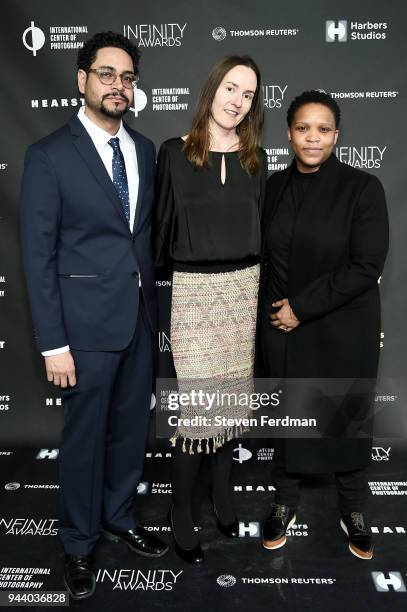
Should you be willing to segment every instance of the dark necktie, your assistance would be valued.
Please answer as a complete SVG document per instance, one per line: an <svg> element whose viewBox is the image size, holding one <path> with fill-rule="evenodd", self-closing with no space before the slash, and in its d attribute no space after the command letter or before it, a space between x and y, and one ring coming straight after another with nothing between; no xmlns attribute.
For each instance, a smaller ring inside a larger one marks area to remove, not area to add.
<svg viewBox="0 0 407 612"><path fill-rule="evenodd" d="M129 193L127 177L124 159L121 149L120 150L119 138L111 138L108 142L113 149L112 170L113 182L116 189L123 208L124 213L127 220L130 224L130 214Z"/></svg>

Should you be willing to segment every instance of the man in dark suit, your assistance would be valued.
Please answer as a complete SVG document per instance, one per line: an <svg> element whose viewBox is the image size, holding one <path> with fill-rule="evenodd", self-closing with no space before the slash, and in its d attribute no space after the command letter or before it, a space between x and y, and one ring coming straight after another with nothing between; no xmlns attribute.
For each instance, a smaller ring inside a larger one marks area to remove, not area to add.
<svg viewBox="0 0 407 612"><path fill-rule="evenodd" d="M78 53L78 86L86 105L63 127L29 147L26 155L21 197L21 221L23 257L37 345L44 356L48 380L62 388L65 416L59 459L60 497L60 535L65 551L65 583L73 598L79 599L91 596L96 588L90 555L101 533L115 541L123 540L132 550L145 556L158 557L168 551L165 545L138 525L133 513L133 502L142 471L152 389L153 345L156 323L155 283L150 245L150 229L154 192L155 150L152 142L122 122L122 117L132 103L138 76L139 51L127 38L111 32L95 34Z"/></svg>

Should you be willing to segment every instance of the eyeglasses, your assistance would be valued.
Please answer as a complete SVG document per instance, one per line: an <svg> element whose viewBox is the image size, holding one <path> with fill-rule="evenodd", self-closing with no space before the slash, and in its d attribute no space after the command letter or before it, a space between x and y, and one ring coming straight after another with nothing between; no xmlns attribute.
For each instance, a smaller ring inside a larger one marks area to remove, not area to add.
<svg viewBox="0 0 407 612"><path fill-rule="evenodd" d="M123 87L130 89L134 89L136 86L139 79L139 76L133 73L126 72L119 75L118 74L116 70L102 67L94 69L90 68L87 72L94 72L98 77L101 83L108 85L112 85L116 80L118 76L120 77Z"/></svg>

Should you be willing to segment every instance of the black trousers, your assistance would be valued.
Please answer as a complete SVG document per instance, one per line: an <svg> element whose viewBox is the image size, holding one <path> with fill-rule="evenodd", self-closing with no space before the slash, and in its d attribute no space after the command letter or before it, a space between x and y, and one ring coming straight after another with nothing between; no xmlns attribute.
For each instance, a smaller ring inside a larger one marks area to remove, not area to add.
<svg viewBox="0 0 407 612"><path fill-rule="evenodd" d="M76 369L77 383L75 387L63 390L65 423L60 446L59 463L59 474L60 538L67 554L89 554L100 536L101 526L105 524L117 530L126 530L136 527L137 521L134 515L134 499L142 472L149 419L152 387L153 349L153 337L148 322L144 304L140 302L136 330L131 342L123 351L97 352L72 350Z"/></svg>
<svg viewBox="0 0 407 612"><path fill-rule="evenodd" d="M335 472L334 474L338 495L338 506L341 513L360 512L364 512L365 510L368 493L367 477L366 468L343 472ZM283 463L279 462L278 455L272 469L272 482L276 489L275 503L285 505L296 508L300 500L300 485L307 475L298 473L290 473L286 471Z"/></svg>

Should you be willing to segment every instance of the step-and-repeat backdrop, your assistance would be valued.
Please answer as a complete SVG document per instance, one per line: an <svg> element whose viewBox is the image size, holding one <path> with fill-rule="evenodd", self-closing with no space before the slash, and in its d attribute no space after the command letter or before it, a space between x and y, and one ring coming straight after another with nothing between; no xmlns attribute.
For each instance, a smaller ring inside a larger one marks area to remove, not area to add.
<svg viewBox="0 0 407 612"><path fill-rule="evenodd" d="M323 89L339 102L343 116L336 154L341 161L379 176L385 187L391 219L391 248L380 284L383 308L380 373L387 380L386 401L403 403L396 379L404 375L405 351L406 254L405 159L406 58L405 28L407 9L402 2L316 0L312 2L255 0L245 4L234 0L178 1L142 0L113 3L107 0L61 3L44 0L29 2L8 0L2 3L2 93L0 100L2 131L0 158L1 195L0 278L0 449L28 445L56 449L62 424L62 409L58 389L46 383L43 360L35 349L21 263L18 222L18 201L24 154L28 145L67 122L84 102L76 87L76 56L84 41L96 32L110 29L124 34L142 49L141 78L134 105L125 118L131 126L153 139L158 149L162 140L188 132L199 89L211 65L226 54L250 54L261 67L266 120L262 143L267 152L270 173L283 169L290 163L291 153L287 142L285 113L292 98L306 89ZM169 277L157 278L162 322L158 340L161 363L170 363L171 345L168 330L168 305L171 288ZM389 446L407 447L401 431L397 440L378 438L373 454L384 457ZM149 453L167 445L150 434ZM237 448L236 459L242 456Z"/></svg>
<svg viewBox="0 0 407 612"><path fill-rule="evenodd" d="M291 159L286 133L286 110L292 98L308 88L324 89L340 103L343 118L336 154L341 161L377 175L383 183L387 195L391 225L391 248L380 284L382 299L381 374L379 428L373 443L369 479L372 516L371 529L381 542L378 564L368 568L353 565L337 535L330 541L333 501L325 488L323 505L317 488L305 491L306 505L313 499L311 514L304 512L289 534L296 537L297 551L294 566L290 560L267 564L259 554L258 565L246 569L249 548L236 545L236 556L208 550L213 576L189 579L186 569L169 556L159 572L137 559L137 571L132 561L112 556L111 547L99 549L97 581L100 596L117 606L118 598L134 607L134 589L144 603L140 589L151 589L144 596L151 610L151 590L156 601L171 607L189 605L192 589L219 601L229 593L245 607L253 607L252 583L263 583L255 589L256 602L270 606L270 592L264 584L277 584L280 607L288 594L298 603L299 589L314 589L322 610L332 606L321 601L327 589L352 609L356 579L360 598L372 609L383 604L395 611L402 602L391 598L407 593L407 578L401 575L401 549L407 526L403 523L406 480L407 443L403 423L406 326L405 319L406 290L405 121L407 74L405 63L407 8L404 2L337 0L252 0L246 3L235 0L112 0L56 2L51 0L3 0L1 5L0 194L0 530L3 559L0 565L0 589L40 590L61 587L60 558L51 538L57 534L56 506L58 442L64 416L59 390L46 382L43 360L35 348L20 256L18 202L24 154L28 145L66 123L84 102L76 88L76 54L86 39L98 31L115 30L138 44L142 52L141 77L134 105L126 119L130 125L152 139L158 148L165 139L187 133L199 90L211 65L226 54L250 54L261 68L266 119L263 140L271 173L285 168ZM240 523L240 538L259 539L261 517L267 514L271 492L270 469L273 459L273 439L235 441L233 491L244 521ZM169 470L171 448L168 441L155 438L153 409L143 477L138 489L138 509L146 526L163 533L170 528L163 522L171 489ZM161 319L158 348L163 371L171 372L171 346L168 327L168 310L172 284L169 277L157 277ZM25 535L39 536L28 550ZM279 584L293 583L290 593ZM302 594L301 607L310 598ZM257 556L257 544L250 549Z"/></svg>

